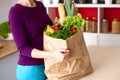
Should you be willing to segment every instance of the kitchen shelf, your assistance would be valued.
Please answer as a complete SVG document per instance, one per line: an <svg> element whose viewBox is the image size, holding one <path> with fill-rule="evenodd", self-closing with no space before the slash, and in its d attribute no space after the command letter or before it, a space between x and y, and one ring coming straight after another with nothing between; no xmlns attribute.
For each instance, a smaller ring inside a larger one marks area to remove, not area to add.
<svg viewBox="0 0 120 80"><path fill-rule="evenodd" d="M80 10L78 11L82 14L83 18L87 17L91 17L95 16L97 20L97 24L98 22L97 26L98 28L97 33L85 32L84 31L84 36L87 46L92 45L99 45L114 46L120 46L120 44L118 44L120 40L120 34L105 33L101 33L101 27L102 29L101 23L102 19L107 18L110 20L110 24L108 25L112 25L111 24L113 17L117 17L120 18L120 4L76 4L76 7ZM57 9L58 5L57 4L55 5L51 4L46 6L47 10L47 11L49 15L52 20L57 16L59 17L59 15ZM110 28L112 27L110 26L109 26Z"/></svg>
<svg viewBox="0 0 120 80"><path fill-rule="evenodd" d="M86 8L93 7L97 8L95 7L100 8L116 8L120 7L120 5L118 4L81 4L83 5L79 4L76 4L77 7L81 7L85 8L86 6Z"/></svg>
<svg viewBox="0 0 120 80"><path fill-rule="evenodd" d="M85 8L94 7L107 8L112 8L110 7L115 8L116 8L120 7L120 4L76 4L76 7L81 7ZM46 5L45 7L50 8L57 8L59 6L56 4L48 4L50 5Z"/></svg>

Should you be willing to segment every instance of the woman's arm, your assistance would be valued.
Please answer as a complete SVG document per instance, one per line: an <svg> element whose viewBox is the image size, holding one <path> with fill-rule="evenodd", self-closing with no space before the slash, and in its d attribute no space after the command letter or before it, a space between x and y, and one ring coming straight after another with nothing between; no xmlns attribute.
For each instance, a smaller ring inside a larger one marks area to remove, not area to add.
<svg viewBox="0 0 120 80"><path fill-rule="evenodd" d="M54 59L60 61L62 61L68 58L69 58L69 50L64 49L60 49L53 51L48 51L50 52L46 51L41 51L37 49L33 49L31 55L33 58L49 58Z"/></svg>
<svg viewBox="0 0 120 80"><path fill-rule="evenodd" d="M9 13L9 17L8 15L10 27L14 38L14 40L19 51L20 51L20 55L31 57L31 52L33 48L33 47L30 46L27 36L27 32L25 28L25 23L24 22L19 15L21 14L17 12L16 9L12 8L11 9Z"/></svg>
<svg viewBox="0 0 120 80"><path fill-rule="evenodd" d="M50 58L54 59L53 58L57 60L62 61L68 57L69 53L69 51L64 49L60 49L55 51L48 52L46 51L42 51L34 48L29 45L29 40L28 42L26 30L24 25L24 21L20 18L17 12L18 11L12 10L11 10L9 14L9 21L12 32L14 39L15 42L19 51L20 51L20 54L26 56L36 58Z"/></svg>

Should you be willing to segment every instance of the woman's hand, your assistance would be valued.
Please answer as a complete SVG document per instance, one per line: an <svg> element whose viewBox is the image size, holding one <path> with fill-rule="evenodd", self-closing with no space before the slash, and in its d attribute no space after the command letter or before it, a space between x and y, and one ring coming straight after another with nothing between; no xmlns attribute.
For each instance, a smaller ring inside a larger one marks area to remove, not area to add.
<svg viewBox="0 0 120 80"><path fill-rule="evenodd" d="M55 51L52 51L51 55L52 57L53 58L61 62L64 61L64 60L69 58L70 56L70 51L66 49L59 49Z"/></svg>
<svg viewBox="0 0 120 80"><path fill-rule="evenodd" d="M70 51L64 48L65 49L61 48L53 51L42 51L34 48L32 51L31 56L34 58L43 58L54 59L61 62L64 60L69 58L70 56Z"/></svg>

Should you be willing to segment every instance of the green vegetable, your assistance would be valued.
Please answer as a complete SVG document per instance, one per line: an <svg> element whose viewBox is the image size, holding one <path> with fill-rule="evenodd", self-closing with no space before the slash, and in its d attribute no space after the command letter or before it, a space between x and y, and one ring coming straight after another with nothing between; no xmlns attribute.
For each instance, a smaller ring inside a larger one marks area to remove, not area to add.
<svg viewBox="0 0 120 80"><path fill-rule="evenodd" d="M8 21L4 21L6 22L2 22L0 25L0 36L4 37L2 38L7 38L8 37L8 33L11 33L10 27L8 23Z"/></svg>
<svg viewBox="0 0 120 80"><path fill-rule="evenodd" d="M84 25L85 24L85 20L83 19L82 18L81 14L79 12L77 15L73 16L68 16L64 19L63 23L63 27L64 25L67 29L71 29L73 27L77 28L77 31L81 29Z"/></svg>
<svg viewBox="0 0 120 80"><path fill-rule="evenodd" d="M69 16L65 17L64 22L63 20L63 25L61 26L59 30L54 30L54 32L52 33L49 31L47 35L54 38L62 39L66 40L66 38L68 38L74 34L78 31L84 26L85 22L84 18L83 20L80 14L78 13L77 15L73 16ZM72 30L75 29L75 31ZM49 30L49 29L48 28L48 30Z"/></svg>
<svg viewBox="0 0 120 80"><path fill-rule="evenodd" d="M74 15L74 11L75 7L74 3L71 3L70 0L66 0L65 6L67 14L67 16L73 16Z"/></svg>
<svg viewBox="0 0 120 80"><path fill-rule="evenodd" d="M71 30L65 29L67 30L60 29L62 30L57 30L53 32L55 33L48 33L47 35L54 38L62 39L66 40L65 39L73 35L74 34Z"/></svg>

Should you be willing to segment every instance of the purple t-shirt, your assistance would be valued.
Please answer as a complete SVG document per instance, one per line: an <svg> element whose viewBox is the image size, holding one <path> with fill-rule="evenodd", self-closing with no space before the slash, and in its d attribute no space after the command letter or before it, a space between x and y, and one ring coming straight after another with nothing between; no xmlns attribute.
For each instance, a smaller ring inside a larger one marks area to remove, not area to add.
<svg viewBox="0 0 120 80"><path fill-rule="evenodd" d="M31 52L33 48L36 48L40 50L43 50L43 33L44 29L48 23L49 24L51 25L53 24L48 15L46 11L46 9L41 2L36 1L37 5L36 7L28 7L18 4L16 4L12 7L11 8L9 12L9 17L8 15L10 27L13 34L14 40L18 49L20 53L19 57L18 64L23 65L39 65L44 64L44 63L43 59L39 59L33 58L31 56Z"/></svg>

